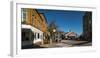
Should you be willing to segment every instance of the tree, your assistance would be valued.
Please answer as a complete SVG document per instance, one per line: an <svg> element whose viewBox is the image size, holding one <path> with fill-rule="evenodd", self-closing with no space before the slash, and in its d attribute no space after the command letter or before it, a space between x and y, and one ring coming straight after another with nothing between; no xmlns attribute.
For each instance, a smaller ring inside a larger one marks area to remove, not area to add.
<svg viewBox="0 0 100 58"><path fill-rule="evenodd" d="M56 32L57 30L58 32L58 27L56 23L56 21L51 21L48 27L48 31L50 35L50 43L52 43L52 41L54 38L53 39L54 33L54 28Z"/></svg>

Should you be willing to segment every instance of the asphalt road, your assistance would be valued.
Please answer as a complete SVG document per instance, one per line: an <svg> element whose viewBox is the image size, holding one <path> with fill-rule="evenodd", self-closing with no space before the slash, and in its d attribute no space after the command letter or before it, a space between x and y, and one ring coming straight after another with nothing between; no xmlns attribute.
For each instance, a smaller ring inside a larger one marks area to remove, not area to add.
<svg viewBox="0 0 100 58"><path fill-rule="evenodd" d="M40 46L45 47L51 48L58 47L68 47L81 46L91 46L93 44L90 42L86 41L82 41L70 40L60 40L62 41L58 43L46 44Z"/></svg>
<svg viewBox="0 0 100 58"><path fill-rule="evenodd" d="M22 49L31 49L35 48L33 49L40 48L49 48L62 47L68 47L81 46L91 46L92 44L92 43L87 41L83 41L71 40L61 40L61 41L57 43L58 42L54 42L51 44L36 45L34 44L35 45L31 44L27 44L26 46L26 44L22 46Z"/></svg>

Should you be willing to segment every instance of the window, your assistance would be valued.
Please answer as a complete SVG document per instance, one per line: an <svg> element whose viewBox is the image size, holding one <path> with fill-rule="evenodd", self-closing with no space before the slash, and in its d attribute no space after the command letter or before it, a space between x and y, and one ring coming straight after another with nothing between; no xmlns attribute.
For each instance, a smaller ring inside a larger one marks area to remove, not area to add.
<svg viewBox="0 0 100 58"><path fill-rule="evenodd" d="M36 33L34 33L34 37L36 40Z"/></svg>
<svg viewBox="0 0 100 58"><path fill-rule="evenodd" d="M23 8L21 10L21 20L23 24L24 24L27 18L27 9Z"/></svg>
<svg viewBox="0 0 100 58"><path fill-rule="evenodd" d="M34 27L34 14L32 14L32 23Z"/></svg>
<svg viewBox="0 0 100 58"><path fill-rule="evenodd" d="M39 38L39 32L38 34L38 40Z"/></svg>

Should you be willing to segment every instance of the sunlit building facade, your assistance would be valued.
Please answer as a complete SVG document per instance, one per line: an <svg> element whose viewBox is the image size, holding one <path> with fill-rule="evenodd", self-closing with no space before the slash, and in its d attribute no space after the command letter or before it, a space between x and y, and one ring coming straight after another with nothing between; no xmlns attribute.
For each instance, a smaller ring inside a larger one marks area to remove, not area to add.
<svg viewBox="0 0 100 58"><path fill-rule="evenodd" d="M21 22L22 26L21 24L22 30L22 45L26 45L25 44L24 42L28 42L26 44L28 43L29 44L41 43L45 37L44 35L47 33L47 22L45 16L44 17L43 13L40 13L35 9L22 8L21 11Z"/></svg>

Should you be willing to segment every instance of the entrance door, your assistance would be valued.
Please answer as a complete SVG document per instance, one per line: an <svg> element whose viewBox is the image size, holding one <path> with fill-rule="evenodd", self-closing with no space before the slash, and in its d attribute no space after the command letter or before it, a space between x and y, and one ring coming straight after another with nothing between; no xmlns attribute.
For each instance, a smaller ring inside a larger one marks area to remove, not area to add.
<svg viewBox="0 0 100 58"><path fill-rule="evenodd" d="M21 45L22 49L28 48L31 48L33 44L34 36L34 35L30 29L22 29L22 45L21 43L22 47Z"/></svg>

